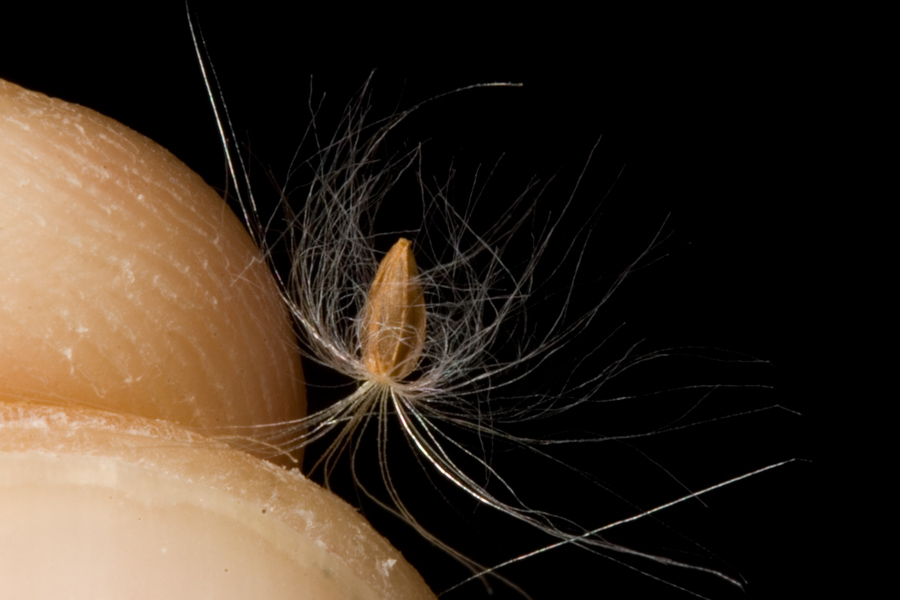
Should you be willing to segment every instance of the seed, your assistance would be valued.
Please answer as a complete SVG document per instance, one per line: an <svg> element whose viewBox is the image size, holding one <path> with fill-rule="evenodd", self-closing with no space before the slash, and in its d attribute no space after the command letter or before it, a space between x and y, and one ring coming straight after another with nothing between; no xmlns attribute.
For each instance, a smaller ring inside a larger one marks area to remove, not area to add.
<svg viewBox="0 0 900 600"><path fill-rule="evenodd" d="M369 372L379 378L394 380L403 379L415 369L424 346L426 325L426 314L423 290L418 278L418 271L409 240L400 238L382 260L369 291L363 313L361 339L364 364Z"/></svg>

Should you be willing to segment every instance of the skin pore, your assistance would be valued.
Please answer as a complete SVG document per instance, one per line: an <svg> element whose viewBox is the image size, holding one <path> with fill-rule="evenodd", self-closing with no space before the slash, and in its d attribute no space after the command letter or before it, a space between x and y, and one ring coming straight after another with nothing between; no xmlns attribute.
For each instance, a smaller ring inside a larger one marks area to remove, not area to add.
<svg viewBox="0 0 900 600"><path fill-rule="evenodd" d="M259 596L270 598L433 598L417 573L350 506L301 477L181 429L180 424L196 430L296 418L304 411L302 373L290 326L269 271L236 217L204 182L158 145L98 113L0 82L0 242L4 249L3 286L0 290L0 431L2 538L0 578L13 597L119 598L138 588L147 597L195 597L197 584L217 598Z"/></svg>

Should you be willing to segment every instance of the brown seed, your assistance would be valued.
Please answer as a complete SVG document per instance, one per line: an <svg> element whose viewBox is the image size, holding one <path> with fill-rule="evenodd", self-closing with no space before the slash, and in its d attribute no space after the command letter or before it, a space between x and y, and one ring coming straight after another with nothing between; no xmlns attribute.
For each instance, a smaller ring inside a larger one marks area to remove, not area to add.
<svg viewBox="0 0 900 600"><path fill-rule="evenodd" d="M399 381L415 369L424 346L426 325L426 313L422 286L418 280L418 271L409 240L400 238L382 260L369 291L363 313L364 317L361 334L363 360L368 371L374 375Z"/></svg>

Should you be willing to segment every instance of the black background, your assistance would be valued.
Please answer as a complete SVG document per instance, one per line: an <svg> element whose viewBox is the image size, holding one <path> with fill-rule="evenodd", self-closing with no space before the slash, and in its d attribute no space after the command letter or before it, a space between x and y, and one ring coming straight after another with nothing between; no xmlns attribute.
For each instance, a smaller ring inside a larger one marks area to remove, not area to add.
<svg viewBox="0 0 900 600"><path fill-rule="evenodd" d="M587 278L605 281L639 252L665 221L669 239L655 256L667 255L626 282L600 316L596 336L627 323L616 337L625 344L646 339L647 349L679 345L733 350L771 363L742 370L711 364L708 376L693 363L687 382L732 381L773 386L769 391L742 390L717 397L711 417L780 404L805 416L773 410L651 439L642 449L694 490L783 459L816 459L810 433L815 417L800 376L806 315L803 244L787 238L809 226L817 205L808 195L806 154L815 74L805 49L788 45L785 32L723 17L715 29L668 27L667 19L624 36L616 18L591 20L575 13L558 19L537 15L489 21L480 14L413 16L416 26L402 25L405 14L352 14L351 9L294 14L255 3L233 13L198 5L199 19L240 138L253 149L256 194L275 196L266 168L280 181L307 122L309 85L337 112L375 68L376 106L400 108L465 85L494 81L522 82L523 88L474 90L437 102L410 120L397 142L425 142L425 155L434 177L443 177L452 158L464 193L465 174L501 159L501 176L491 189L516 194L532 178L557 180L538 205L551 212L569 192L595 143L600 142L568 226L572 235L601 198L604 203L592 240ZM225 186L223 159L182 6L101 12L49 13L26 20L4 38L0 77L98 110L157 140L218 188ZM711 494L704 507L667 512L666 522L706 547L748 581L745 593L707 577L649 566L652 573L714 598L804 597L820 582L811 553L824 535L812 529L816 463L799 462ZM566 548L525 560L503 572L538 600L562 597L691 597L582 550ZM452 525L461 550L499 562L548 543L480 510L472 517L463 504L456 507L472 527ZM663 502L680 494L678 488L628 475L639 465L619 464L619 451L593 447L580 456L585 467L637 503ZM365 512L438 590L464 576L451 562L369 507ZM561 487L539 470L522 481L536 506L545 501L590 526L606 522L591 498ZM666 554L650 532L623 530L615 540ZM637 386L677 376L681 362L641 370ZM577 427L607 434L646 430L640 423L595 426L581 421ZM446 598L489 597L477 583ZM449 509L439 501L423 508L443 516ZM591 344L580 338L569 350L576 356ZM516 597L498 584L495 597ZM634 420L644 409L638 408L622 416ZM692 23L691 15L679 15L679 25ZM664 481L663 471L642 470ZM563 432L577 425L555 424Z"/></svg>

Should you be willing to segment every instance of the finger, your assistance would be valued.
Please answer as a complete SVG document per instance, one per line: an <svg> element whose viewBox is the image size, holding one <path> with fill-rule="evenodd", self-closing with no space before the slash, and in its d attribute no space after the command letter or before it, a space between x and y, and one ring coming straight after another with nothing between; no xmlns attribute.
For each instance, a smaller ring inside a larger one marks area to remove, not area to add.
<svg viewBox="0 0 900 600"><path fill-rule="evenodd" d="M291 419L301 415L302 377L288 321L270 277L238 221L198 177L154 143L100 115L0 82L0 282L0 527L0 579L13 596L35 598L203 597L332 598L433 598L416 572L346 504L301 477L205 438L175 423L202 429Z"/></svg>
<svg viewBox="0 0 900 600"><path fill-rule="evenodd" d="M3 205L0 220L4 283L0 291L0 362L3 366L3 388L58 402L62 401L168 420L194 427L255 424L297 418L303 410L302 374L286 313L266 266L233 213L195 173L151 141L100 114L7 84L0 88L2 110L0 164Z"/></svg>

